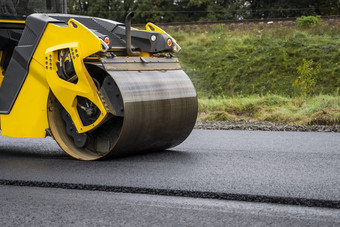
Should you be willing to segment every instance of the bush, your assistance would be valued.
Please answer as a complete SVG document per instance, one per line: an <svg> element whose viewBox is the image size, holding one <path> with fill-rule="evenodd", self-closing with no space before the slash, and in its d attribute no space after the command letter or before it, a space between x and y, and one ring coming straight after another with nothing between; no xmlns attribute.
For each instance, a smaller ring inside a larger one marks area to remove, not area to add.
<svg viewBox="0 0 340 227"><path fill-rule="evenodd" d="M305 28L309 28L314 26L318 24L320 24L320 16L304 16L297 18L296 21L298 27Z"/></svg>
<svg viewBox="0 0 340 227"><path fill-rule="evenodd" d="M313 60L309 60L303 59L303 64L297 67L297 70L299 77L294 81L293 86L298 85L301 89L303 95L309 95L313 93L316 84L316 80L318 75L320 71L321 65L317 64L314 68L314 64Z"/></svg>

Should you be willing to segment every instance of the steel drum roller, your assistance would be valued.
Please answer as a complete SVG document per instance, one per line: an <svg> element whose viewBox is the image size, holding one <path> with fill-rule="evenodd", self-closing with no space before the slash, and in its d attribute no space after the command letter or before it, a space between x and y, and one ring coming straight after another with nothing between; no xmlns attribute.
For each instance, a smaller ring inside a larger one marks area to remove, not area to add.
<svg viewBox="0 0 340 227"><path fill-rule="evenodd" d="M159 150L169 148L178 145L187 138L195 124L197 112L197 99L195 90L189 78L182 70L162 71L147 71L137 72L133 71L119 72L110 72L110 74L119 87L123 98L124 106L124 119L121 133L118 141L111 155L118 155L123 152L126 154L136 153L146 150Z"/></svg>
<svg viewBox="0 0 340 227"><path fill-rule="evenodd" d="M124 71L117 71L113 70L105 72L114 80L115 87L119 89L119 94L122 98L123 106L121 114L117 113L88 135L89 141L85 147L80 148L75 145L73 140L67 133L65 121L62 116L63 109L56 99L51 95L49 103L49 115L51 130L56 140L63 149L73 157L84 160L94 160L106 156L121 156L151 151L162 150L176 146L185 140L193 129L197 115L197 98L194 86L183 70L172 70L134 71L130 70Z"/></svg>
<svg viewBox="0 0 340 227"><path fill-rule="evenodd" d="M84 16L54 13L48 14L49 9L42 7L42 13L31 14L28 5L20 8L22 14L12 15L14 20L0 20L1 30L0 39L2 44L0 50L1 71L0 84L0 102L1 132L3 136L35 138L42 138L51 135L63 150L75 158L82 160L95 160L105 157L113 157L166 149L177 145L184 141L193 129L197 115L197 97L193 84L181 68L178 59L174 57L181 49L176 40L159 27L148 22L143 29L130 28L133 12L128 13L123 23L101 18ZM25 24L18 20L17 16L25 18Z"/></svg>

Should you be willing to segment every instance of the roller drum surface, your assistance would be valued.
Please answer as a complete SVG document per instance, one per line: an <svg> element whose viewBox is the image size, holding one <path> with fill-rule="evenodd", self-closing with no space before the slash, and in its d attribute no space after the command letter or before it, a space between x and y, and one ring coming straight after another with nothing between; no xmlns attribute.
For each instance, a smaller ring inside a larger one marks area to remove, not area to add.
<svg viewBox="0 0 340 227"><path fill-rule="evenodd" d="M105 72L108 78L112 78L115 84L113 87L116 93L109 89L110 97L116 95L121 97L122 112L114 114L92 131L86 133L86 141L85 146L81 147L77 146L73 137L68 133L69 128L65 120L65 111L56 98L51 93L48 106L48 115L51 131L54 138L63 150L75 158L83 160L95 160L104 157L114 157L162 150L176 146L185 140L191 132L194 126L197 115L197 96L193 85L191 81L184 71L180 70L128 71L121 71L109 70Z"/></svg>
<svg viewBox="0 0 340 227"><path fill-rule="evenodd" d="M195 90L190 80L183 70L170 70L168 71L109 71L111 76L117 84L123 97L124 109L124 119L120 136L113 150L110 154L114 156L122 154L128 154L139 153L145 151L160 150L176 146L185 140L193 129L197 115L197 98Z"/></svg>

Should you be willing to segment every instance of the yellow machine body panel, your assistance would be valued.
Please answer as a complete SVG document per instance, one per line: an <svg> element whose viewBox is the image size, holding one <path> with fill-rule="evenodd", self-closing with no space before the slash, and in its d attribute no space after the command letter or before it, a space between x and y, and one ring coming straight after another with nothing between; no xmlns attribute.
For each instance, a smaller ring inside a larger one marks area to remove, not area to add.
<svg viewBox="0 0 340 227"><path fill-rule="evenodd" d="M91 31L75 20L69 20L69 27L60 26L50 23L47 27L36 50L29 67L29 72L10 114L6 115L1 115L1 130L3 136L40 138L46 136L46 129L49 128L47 116L47 101L50 88L56 97L70 115L78 132L85 132L90 130L99 125L105 118L107 113L97 93L97 89L93 81L87 71L84 64L83 59L88 56L102 50L101 46L101 42ZM71 50L73 63L78 79L77 83L72 83L59 78L57 72L56 65L58 61L58 51L67 48ZM94 103L99 109L101 113L97 120L93 124L86 126L83 125L77 111L77 96L85 97Z"/></svg>
<svg viewBox="0 0 340 227"><path fill-rule="evenodd" d="M40 63L33 59L31 62L29 69L29 73L13 107L9 115L1 115L1 136L19 137L42 138L46 136L45 130L48 128L47 109L47 105L46 105L49 92L49 87L46 80L41 72L42 68Z"/></svg>
<svg viewBox="0 0 340 227"><path fill-rule="evenodd" d="M24 24L25 22L25 20L10 20L0 19L0 23L15 23Z"/></svg>
<svg viewBox="0 0 340 227"><path fill-rule="evenodd" d="M90 55L102 50L101 41L93 33L80 23L75 20L68 21L69 27L60 27L53 24L49 24L42 38L41 43L36 51L37 57L41 61L43 62L42 67L46 74L46 78L51 89L54 94L59 101L70 115L78 131L82 133L90 130L99 125L102 120L106 117L107 113L98 95L98 90L91 77L87 71L84 64L83 59ZM67 49L67 48L71 50L71 55L74 67L78 80L76 84L64 80L58 77L56 66L58 59L58 50ZM86 126L83 125L77 111L77 96L85 97L95 104L99 109L101 113L98 119L93 124ZM62 34L62 36L57 36L54 34Z"/></svg>

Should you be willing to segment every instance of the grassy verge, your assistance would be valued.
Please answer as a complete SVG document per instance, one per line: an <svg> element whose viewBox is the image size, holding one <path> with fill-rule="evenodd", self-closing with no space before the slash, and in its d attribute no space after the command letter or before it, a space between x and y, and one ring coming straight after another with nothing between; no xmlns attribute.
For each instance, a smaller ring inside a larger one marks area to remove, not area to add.
<svg viewBox="0 0 340 227"><path fill-rule="evenodd" d="M210 97L223 96L245 96L255 94L275 94L292 97L301 96L300 86L291 86L299 76L298 69L304 65L304 59L311 62L307 69L311 71L318 71L312 79L314 84L310 86L311 94L333 94L340 86L340 20L330 23L324 23L308 29L298 28L294 23L286 25L275 23L270 25L266 24L222 25L224 24L208 26L189 26L174 28L167 28L168 32L174 36L182 47L182 51L178 55L183 68L191 78L200 96Z"/></svg>
<svg viewBox="0 0 340 227"><path fill-rule="evenodd" d="M286 124L317 125L336 125L340 124L340 96L324 95L320 95L306 98L302 97L292 98L276 95L272 95L268 94L263 96L253 95L245 97L223 98L199 98L199 120L214 120L219 121L247 119L248 120L267 121Z"/></svg>
<svg viewBox="0 0 340 227"><path fill-rule="evenodd" d="M199 120L238 120L242 119L273 122L287 124L318 125L340 125L340 119L340 20L326 22L307 29L297 27L294 22L267 24L236 24L226 25L170 27L165 29L175 37L183 50L177 55L183 68L193 81L199 97ZM297 85L298 80L303 83ZM309 85L303 89L302 85Z"/></svg>

